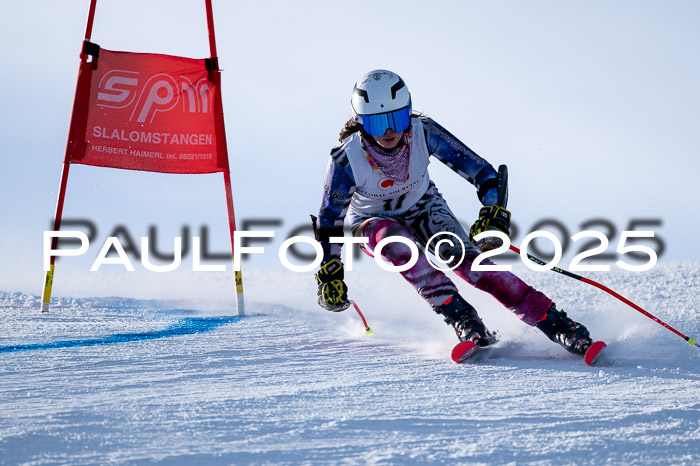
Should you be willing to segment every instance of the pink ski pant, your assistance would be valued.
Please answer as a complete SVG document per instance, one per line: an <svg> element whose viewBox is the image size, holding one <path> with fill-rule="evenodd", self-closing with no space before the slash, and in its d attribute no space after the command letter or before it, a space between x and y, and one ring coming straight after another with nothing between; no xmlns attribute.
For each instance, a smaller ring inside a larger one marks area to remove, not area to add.
<svg viewBox="0 0 700 466"><path fill-rule="evenodd" d="M526 283L512 273L504 271L472 271L471 267L474 260L480 252L468 239L464 244L466 252L460 265L453 270L457 276L476 288L488 293L513 312L524 322L533 326L542 319L551 303L549 298ZM458 292L457 287L444 273L431 265L425 253L425 244L417 240L407 227L392 218L374 217L365 220L356 230L356 236L368 237L369 243L363 248L368 254L373 255L377 245L382 239L394 236L401 236L417 243L419 254L418 260L411 268L400 273L432 307L438 306ZM405 265L411 257L411 251L408 245L397 242L389 242L381 249L381 258L395 266ZM447 257L454 255L458 261L463 251L460 245L458 250L448 252ZM458 225L451 228L459 230L460 237L465 236L462 226ZM482 264L492 264L487 259Z"/></svg>

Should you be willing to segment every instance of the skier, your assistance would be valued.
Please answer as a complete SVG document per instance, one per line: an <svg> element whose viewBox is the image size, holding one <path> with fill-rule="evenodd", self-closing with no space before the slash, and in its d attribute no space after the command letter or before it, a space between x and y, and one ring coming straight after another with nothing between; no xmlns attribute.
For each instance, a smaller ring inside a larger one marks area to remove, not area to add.
<svg viewBox="0 0 700 466"><path fill-rule="evenodd" d="M527 324L539 328L546 336L574 354L583 355L592 342L587 329L556 308L552 300L511 273L502 271L471 271L471 264L482 251L471 238L487 229L510 233L510 212L497 204L497 174L493 167L432 119L412 112L411 95L403 80L395 73L385 70L374 70L362 76L355 85L351 101L353 116L345 125L340 134L341 145L332 150L326 173L323 198L318 217L312 216L314 232L324 251L322 264L317 275L319 305L330 311L343 311L350 305L341 256L341 244L330 242L330 238L343 236L344 217L348 214L353 236L368 238L368 243L360 247L371 256L380 240L392 236L401 236L415 242L423 252L429 239L437 233L449 232L458 236L464 244L447 247L444 241L438 252L434 250L434 240L429 246L432 253L454 265L466 250L461 264L454 269L455 274L477 288L490 294ZM461 341L471 341L482 347L496 343L495 335L486 328L475 308L460 295L454 283L441 271L433 267L424 253L420 252L417 263L401 274L444 321L452 325ZM427 170L430 156L434 156L476 187L478 198L483 205L478 218L467 235L430 178ZM405 265L411 256L410 247L399 242L389 242L381 249L381 258L396 266ZM494 244L478 243L484 250Z"/></svg>

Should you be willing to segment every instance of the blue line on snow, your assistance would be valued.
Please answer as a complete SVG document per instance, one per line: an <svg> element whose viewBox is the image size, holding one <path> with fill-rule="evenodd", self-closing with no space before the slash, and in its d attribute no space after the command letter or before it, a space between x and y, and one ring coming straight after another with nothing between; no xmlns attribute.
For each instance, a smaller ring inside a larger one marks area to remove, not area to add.
<svg viewBox="0 0 700 466"><path fill-rule="evenodd" d="M140 333L133 333L117 334L95 339L71 340L56 341L52 342L35 344L0 346L0 353L36 350L42 350L63 348L82 347L149 340L164 338L181 335L187 335L211 331L223 325L241 320L243 317L209 317L205 318L186 318L175 323L163 330Z"/></svg>

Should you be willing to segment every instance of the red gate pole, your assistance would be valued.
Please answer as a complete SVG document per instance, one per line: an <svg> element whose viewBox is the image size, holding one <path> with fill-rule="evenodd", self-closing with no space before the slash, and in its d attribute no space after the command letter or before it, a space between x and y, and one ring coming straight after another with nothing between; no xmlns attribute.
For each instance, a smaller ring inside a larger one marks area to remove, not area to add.
<svg viewBox="0 0 700 466"><path fill-rule="evenodd" d="M70 161L68 158L68 153L71 135L69 133L63 165L56 207L53 225L53 231L57 233L60 229L70 166ZM50 256L50 266L49 270L45 271L44 285L42 295L41 312L46 313L49 309L55 266L55 256ZM86 27L85 40L89 40L91 36L97 0L91 0ZM53 237L51 247L53 250L57 249L58 237ZM81 63L86 62L88 56L81 49ZM77 84L76 86L76 95L77 93Z"/></svg>
<svg viewBox="0 0 700 466"><path fill-rule="evenodd" d="M206 9L207 19L208 32L210 48L210 54L212 58L217 58L216 43L214 26L212 5L210 0L205 0L205 5Z"/></svg>
<svg viewBox="0 0 700 466"><path fill-rule="evenodd" d="M230 171L227 163L227 168L223 172L230 232L232 257L235 249L235 236L236 226L230 175ZM211 0L205 0L210 51L210 55L215 72L219 73L214 24ZM237 314L240 316L245 315L243 292L243 283L241 270L234 270L234 276L236 295L236 302ZM220 113L220 122L216 124L220 126L217 132L217 138L221 137L226 144L225 134L225 130L223 122L223 111L219 108ZM219 98L215 100L221 103L220 92L220 79L217 85L217 91Z"/></svg>
<svg viewBox="0 0 700 466"><path fill-rule="evenodd" d="M233 255L235 246L235 230L236 232L235 216L233 206L232 192L230 176L230 172L228 170L223 172L227 203L228 210L229 226L231 238L232 255ZM236 295L236 302L237 314L241 316L245 315L242 274L241 270L234 270L234 276Z"/></svg>

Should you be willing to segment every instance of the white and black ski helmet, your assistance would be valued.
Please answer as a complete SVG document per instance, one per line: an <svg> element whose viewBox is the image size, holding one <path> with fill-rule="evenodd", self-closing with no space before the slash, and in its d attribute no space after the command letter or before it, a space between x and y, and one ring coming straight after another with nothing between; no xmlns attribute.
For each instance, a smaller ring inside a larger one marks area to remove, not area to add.
<svg viewBox="0 0 700 466"><path fill-rule="evenodd" d="M395 73L387 70L373 70L360 77L354 88L351 102L354 120L363 126L364 130L368 133L375 136L382 136L389 127L396 132L404 131L410 124L410 117L412 108L411 97L407 87L402 78Z"/></svg>

